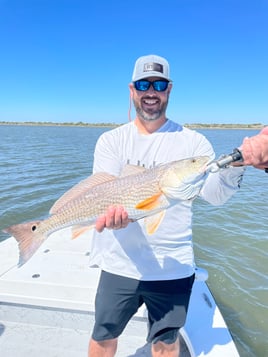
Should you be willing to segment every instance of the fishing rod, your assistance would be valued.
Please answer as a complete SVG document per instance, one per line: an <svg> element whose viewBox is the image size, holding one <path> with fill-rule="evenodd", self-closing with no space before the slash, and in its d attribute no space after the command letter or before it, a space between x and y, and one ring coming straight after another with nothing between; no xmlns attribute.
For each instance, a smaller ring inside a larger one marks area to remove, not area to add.
<svg viewBox="0 0 268 357"><path fill-rule="evenodd" d="M227 168L231 163L236 162L242 162L243 160L242 152L237 148L235 148L232 153L231 153L227 155L222 155L219 159L211 161L207 166L206 170L210 172L214 173L220 170L220 169Z"/></svg>
<svg viewBox="0 0 268 357"><path fill-rule="evenodd" d="M206 171L214 173L220 170L221 169L227 168L231 163L236 162L242 162L243 160L243 156L241 151L237 148L235 148L232 153L231 153L227 155L222 155L219 159L211 161L207 166ZM268 173L268 168L266 168L264 169L265 173Z"/></svg>

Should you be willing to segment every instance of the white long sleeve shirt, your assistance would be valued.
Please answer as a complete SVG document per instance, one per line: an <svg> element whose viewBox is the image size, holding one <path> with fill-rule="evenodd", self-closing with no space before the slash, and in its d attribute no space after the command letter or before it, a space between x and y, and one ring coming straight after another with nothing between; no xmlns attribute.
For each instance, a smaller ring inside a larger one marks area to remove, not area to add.
<svg viewBox="0 0 268 357"><path fill-rule="evenodd" d="M157 231L151 235L146 234L143 219L129 224L126 228L118 230L111 230L105 229L102 233L94 232L91 250L90 261L90 266L98 266L107 272L141 280L165 280L183 278L192 275L195 267L192 243L192 201L181 201L166 211L165 217ZM125 165L129 164L142 166L148 168L164 163L196 156L209 156L212 160L215 155L212 147L208 140L201 134L169 120L157 131L147 136L139 133L134 121L102 134L96 145L94 156L93 172L106 172L118 176ZM217 173L209 174L200 194L203 199L214 205L220 205L226 202L239 188L240 182L245 168L237 168L231 167Z"/></svg>

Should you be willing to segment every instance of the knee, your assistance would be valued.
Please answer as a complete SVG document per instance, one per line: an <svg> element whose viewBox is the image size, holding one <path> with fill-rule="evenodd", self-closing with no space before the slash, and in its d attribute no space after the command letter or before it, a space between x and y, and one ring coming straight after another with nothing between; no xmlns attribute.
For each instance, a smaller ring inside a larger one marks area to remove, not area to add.
<svg viewBox="0 0 268 357"><path fill-rule="evenodd" d="M97 341L92 338L91 339L89 343L88 353L88 357L101 357L99 356L108 357L112 357L115 355L117 348L117 339L112 339L101 341Z"/></svg>
<svg viewBox="0 0 268 357"><path fill-rule="evenodd" d="M178 356L179 354L179 343L178 338L176 341L170 344L166 343L162 341L159 341L155 343L152 343L152 355L153 357L162 356Z"/></svg>

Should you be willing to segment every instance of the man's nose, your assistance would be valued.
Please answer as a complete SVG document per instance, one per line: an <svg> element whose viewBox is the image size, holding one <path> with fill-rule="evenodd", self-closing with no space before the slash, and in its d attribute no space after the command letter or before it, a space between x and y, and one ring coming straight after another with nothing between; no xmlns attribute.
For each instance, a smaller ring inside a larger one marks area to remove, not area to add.
<svg viewBox="0 0 268 357"><path fill-rule="evenodd" d="M149 89L146 91L149 93L154 93L155 91L153 87L153 85L151 82Z"/></svg>

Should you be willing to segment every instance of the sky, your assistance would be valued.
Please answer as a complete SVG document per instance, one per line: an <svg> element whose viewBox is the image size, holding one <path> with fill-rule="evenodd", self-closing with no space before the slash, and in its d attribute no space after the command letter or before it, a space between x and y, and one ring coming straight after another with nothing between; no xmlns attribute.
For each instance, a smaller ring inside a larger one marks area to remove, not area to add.
<svg viewBox="0 0 268 357"><path fill-rule="evenodd" d="M26 121L47 122L128 123L129 90L134 64L137 58L144 55L155 54L165 57L169 61L173 88L170 95L167 117L182 124L199 123L233 123L250 124L255 123L268 124L268 0L117 0L0 0L0 121L15 122ZM131 118L136 116L132 107Z"/></svg>

